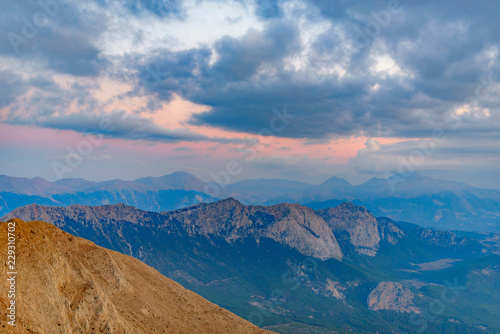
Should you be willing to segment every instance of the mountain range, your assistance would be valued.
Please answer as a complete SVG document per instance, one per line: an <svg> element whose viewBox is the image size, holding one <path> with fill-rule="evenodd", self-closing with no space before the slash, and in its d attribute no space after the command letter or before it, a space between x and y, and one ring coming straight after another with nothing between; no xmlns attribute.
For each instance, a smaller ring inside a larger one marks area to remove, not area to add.
<svg viewBox="0 0 500 334"><path fill-rule="evenodd" d="M1 333L208 333L268 333L184 288L179 284L163 276L157 271L134 258L97 246L93 242L73 236L48 223L37 221L25 222L17 218L0 224L0 238L6 241L8 232L14 231L16 242L16 285L13 291L17 291L15 299L11 299L5 294L0 295L0 307L4 310L15 300L15 327L7 323L10 319L2 315L0 321ZM2 291L9 291L9 269L5 260L0 276ZM7 254L7 243L1 242L0 247L1 254Z"/></svg>
<svg viewBox="0 0 500 334"><path fill-rule="evenodd" d="M74 235L88 239L99 245L137 258L196 293L260 327L282 333L330 333L343 332L370 333L419 333L424 331L430 333L492 333L500 331L500 256L498 252L498 235L435 230L376 216L365 208L346 202L334 207L316 210L297 204L283 203L271 206L245 205L233 198L204 203L172 211L156 212L146 211L122 204L98 206L73 205L66 207L45 206L34 204L18 208L1 219L7 220L16 217L27 221L38 220L49 222Z"/></svg>
<svg viewBox="0 0 500 334"><path fill-rule="evenodd" d="M159 212L178 209L202 202L213 202L217 200L232 197L247 205L272 205L282 203L298 203L316 210L336 206L346 200L365 207L377 216L384 216L397 221L408 221L426 227L451 230L490 232L500 231L500 190L477 188L461 182L439 180L417 174L407 177L395 175L387 179L374 178L356 186L341 178L333 177L321 184L315 185L281 179L268 179L246 180L227 185L216 185L212 183L206 183L186 172L176 172L162 177L147 177L131 181L115 180L96 182L79 179L62 179L55 182L49 182L39 177L30 179L0 176L0 214L6 214L18 207L34 203L42 205L65 206L76 204L91 206L123 203L145 210ZM214 186L218 188L217 196L210 196L210 191Z"/></svg>

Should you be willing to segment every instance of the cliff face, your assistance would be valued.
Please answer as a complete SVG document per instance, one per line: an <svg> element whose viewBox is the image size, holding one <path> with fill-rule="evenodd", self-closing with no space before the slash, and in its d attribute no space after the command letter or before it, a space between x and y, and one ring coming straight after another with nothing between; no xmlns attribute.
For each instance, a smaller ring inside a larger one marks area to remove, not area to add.
<svg viewBox="0 0 500 334"><path fill-rule="evenodd" d="M413 305L414 296L410 289L406 288L400 282L380 282L377 286L369 295L367 301L369 309L374 311L381 310L390 310L403 313L411 313L409 312L419 313L418 308Z"/></svg>
<svg viewBox="0 0 500 334"><path fill-rule="evenodd" d="M0 319L0 332L15 333L33 332L38 333L266 333L248 322L206 300L164 276L135 258L102 248L87 240L75 237L50 224L37 221L25 222L15 218L16 227L17 311L17 326L14 328L7 324L5 316ZM8 291L6 282L7 262L3 263L1 277L2 291ZM0 240L7 240L7 223L0 223ZM0 308L5 309L9 301L3 293L0 297ZM1 242L0 253L7 254L7 243Z"/></svg>
<svg viewBox="0 0 500 334"><path fill-rule="evenodd" d="M222 237L230 242L241 238L252 237L258 240L263 237L269 238L279 243L295 249L305 255L319 258L323 260L333 258L342 260L342 252L332 231L321 217L315 214L312 209L296 204L281 204L273 206L245 206L233 199L227 199L216 203L202 204L192 207L171 212L165 213L167 226L180 224L191 234L215 235Z"/></svg>
<svg viewBox="0 0 500 334"><path fill-rule="evenodd" d="M378 227L380 235L381 240L388 242L390 244L395 245L400 241L398 240L405 236L405 233L398 227L389 219L385 218L377 218Z"/></svg>
<svg viewBox="0 0 500 334"><path fill-rule="evenodd" d="M370 256L375 256L379 247L380 239L378 223L376 218L367 210L363 207L358 207L348 201L334 208L325 209L316 211L328 224L335 234L347 234L346 237L358 253Z"/></svg>

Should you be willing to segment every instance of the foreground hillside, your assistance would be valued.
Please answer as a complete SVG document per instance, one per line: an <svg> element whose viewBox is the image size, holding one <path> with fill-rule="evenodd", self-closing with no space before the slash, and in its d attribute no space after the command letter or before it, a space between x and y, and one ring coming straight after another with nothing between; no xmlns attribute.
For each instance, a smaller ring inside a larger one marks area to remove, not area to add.
<svg viewBox="0 0 500 334"><path fill-rule="evenodd" d="M5 333L187 333L267 333L246 321L208 301L162 275L154 269L134 258L97 246L93 242L70 235L51 224L38 221L26 222L16 219L9 222L15 222L17 245L17 326L14 328L7 324L5 316L0 317L0 332ZM0 224L0 254L7 254L7 243L2 242L7 239L7 223ZM2 291L7 291L6 274L8 270L6 261L2 267L1 280ZM0 296L0 309L5 310L9 301L3 292Z"/></svg>
<svg viewBox="0 0 500 334"><path fill-rule="evenodd" d="M201 204L170 212L150 212L123 205L54 207L31 205L17 209L4 218L20 217L25 220L45 220L75 235L89 239L101 246L134 256L198 294L259 326L281 333L332 333L345 332L368 333L494 333L500 330L500 257L496 255L498 240L493 235L485 242L470 234L435 230L375 217L367 209L346 202L334 208L315 211L297 204L282 204L271 206L246 206L233 199Z"/></svg>

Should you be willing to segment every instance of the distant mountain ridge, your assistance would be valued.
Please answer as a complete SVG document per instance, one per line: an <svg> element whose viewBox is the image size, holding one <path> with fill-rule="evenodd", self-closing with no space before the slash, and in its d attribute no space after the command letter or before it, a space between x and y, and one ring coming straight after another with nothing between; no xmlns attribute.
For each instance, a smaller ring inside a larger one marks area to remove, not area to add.
<svg viewBox="0 0 500 334"><path fill-rule="evenodd" d="M66 206L74 204L87 205L101 205L122 203L147 210L158 211L170 210L188 206L205 201L210 202L216 199L198 190L203 187L204 183L188 173L179 172L161 178L144 178L133 181L115 180L96 182L79 179L62 179L55 182L49 182L40 178L13 178L5 176L0 176L0 215L25 205L36 203L41 205Z"/></svg>
<svg viewBox="0 0 500 334"><path fill-rule="evenodd" d="M141 178L131 181L127 181L118 179L96 182L78 178L70 178L60 179L54 182L50 182L40 177L29 178L17 177L11 177L4 175L0 175L0 192L11 192L24 195L35 195L42 196L45 194L57 194L72 193L99 189L118 190L125 189L150 190L159 189L166 190L170 189L204 191L205 183L194 176L186 172L176 172L160 177L149 177Z"/></svg>
<svg viewBox="0 0 500 334"><path fill-rule="evenodd" d="M158 190L170 189L183 190L193 190L201 192L205 192L205 183L199 179L192 175L186 172L174 172L174 173L160 177L147 177L134 180L134 182L138 183L142 183L150 186Z"/></svg>
<svg viewBox="0 0 500 334"><path fill-rule="evenodd" d="M387 179L373 178L359 185L352 185L347 181L338 177L333 177L318 185L314 185L281 179L268 179L246 180L227 185L221 185L217 198L207 194L212 183L206 183L186 172L176 172L162 177L147 177L132 181L114 180L98 182L87 181L82 179L64 179L54 182L49 182L41 178L13 178L0 175L0 215L8 213L18 207L34 203L44 205L65 206L74 204L89 205L99 205L123 203L150 211L158 211L173 210L203 202L211 202L225 198L235 198L244 204L263 205L272 205L286 202L303 204L316 210L338 205L346 200L365 207L378 216L385 216L395 220L408 221L427 227L434 227L444 229L490 232L500 231L500 190L482 189L459 182L439 180L416 174L406 178L397 175Z"/></svg>

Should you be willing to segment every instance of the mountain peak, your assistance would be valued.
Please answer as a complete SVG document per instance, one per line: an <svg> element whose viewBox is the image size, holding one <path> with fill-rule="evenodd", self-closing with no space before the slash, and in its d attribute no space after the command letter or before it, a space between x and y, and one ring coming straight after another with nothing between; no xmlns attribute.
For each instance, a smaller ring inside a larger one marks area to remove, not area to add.
<svg viewBox="0 0 500 334"><path fill-rule="evenodd" d="M146 177L137 179L133 182L136 182L146 184L154 187L158 189L177 189L188 190L205 191L205 183L193 175L187 172L183 171L177 171L170 174L158 177Z"/></svg>
<svg viewBox="0 0 500 334"><path fill-rule="evenodd" d="M184 171L176 171L170 174L165 175L164 177L170 176L181 177L185 177L196 178L195 176L188 172Z"/></svg>
<svg viewBox="0 0 500 334"><path fill-rule="evenodd" d="M52 183L40 177L27 178L19 177L11 177L3 175L0 178L0 192L9 192L18 194L31 195L41 195L48 196L59 193L62 193L71 190L69 188Z"/></svg>
<svg viewBox="0 0 500 334"><path fill-rule="evenodd" d="M352 186L348 181L343 178L337 177L338 176L333 176L321 184L320 185L320 186L339 187L348 187Z"/></svg>
<svg viewBox="0 0 500 334"><path fill-rule="evenodd" d="M349 201L345 201L338 205L337 208L344 210L348 210L352 212L358 212L356 211L363 212L369 212L366 208L362 206L358 206Z"/></svg>
<svg viewBox="0 0 500 334"><path fill-rule="evenodd" d="M214 203L225 203L237 205L241 205L241 202L240 202L236 199L232 197L228 197L230 198L226 198L216 202Z"/></svg>
<svg viewBox="0 0 500 334"><path fill-rule="evenodd" d="M349 202L345 202L336 207L316 211L328 224L335 233L342 233L347 232L351 243L355 248L358 253L370 256L375 256L379 246L380 238L378 227L378 223L375 217L365 208L361 206L357 206Z"/></svg>
<svg viewBox="0 0 500 334"><path fill-rule="evenodd" d="M230 210L239 207L244 207L244 205L233 197L229 197L214 202L208 203L201 203L197 205L193 206L193 208L199 207L212 208L216 208L219 210ZM183 209L177 210L179 211L184 210L188 210L191 208L189 207Z"/></svg>

